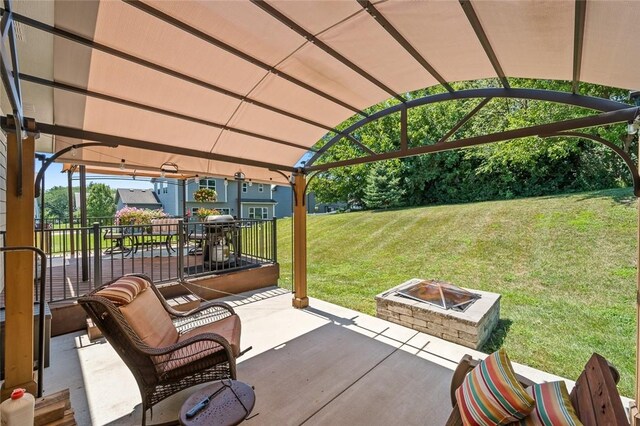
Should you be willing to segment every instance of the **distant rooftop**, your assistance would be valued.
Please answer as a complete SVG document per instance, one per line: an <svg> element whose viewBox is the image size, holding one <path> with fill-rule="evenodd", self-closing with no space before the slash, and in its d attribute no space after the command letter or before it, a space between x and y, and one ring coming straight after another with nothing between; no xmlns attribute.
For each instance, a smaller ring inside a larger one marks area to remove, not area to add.
<svg viewBox="0 0 640 426"><path fill-rule="evenodd" d="M117 188L116 200L121 200L123 204L132 205L145 205L151 208L161 208L162 204L152 189L139 189Z"/></svg>

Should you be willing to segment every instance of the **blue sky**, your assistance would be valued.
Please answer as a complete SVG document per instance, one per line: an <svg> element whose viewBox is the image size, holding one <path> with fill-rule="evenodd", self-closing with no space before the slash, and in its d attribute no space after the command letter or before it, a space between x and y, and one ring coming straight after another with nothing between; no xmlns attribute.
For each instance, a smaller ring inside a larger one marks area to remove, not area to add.
<svg viewBox="0 0 640 426"><path fill-rule="evenodd" d="M87 174L87 184L93 182L104 183L113 188L138 188L142 189L151 188L154 186L149 181L150 178L137 178L134 180L129 177L115 178L112 176L93 175ZM61 172L62 168L62 163L54 163L50 165L45 174L45 187L48 189L54 186L67 186L67 174ZM73 179L74 177L73 186L79 186L79 174L74 172ZM36 173L39 169L40 163L39 160L36 164Z"/></svg>

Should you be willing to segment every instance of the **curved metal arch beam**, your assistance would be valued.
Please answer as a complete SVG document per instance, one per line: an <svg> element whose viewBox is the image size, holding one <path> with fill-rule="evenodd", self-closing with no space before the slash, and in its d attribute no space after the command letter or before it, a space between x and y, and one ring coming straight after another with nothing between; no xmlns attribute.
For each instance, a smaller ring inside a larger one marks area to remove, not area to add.
<svg viewBox="0 0 640 426"><path fill-rule="evenodd" d="M70 151L87 147L96 146L105 146L113 148L117 147L118 145L107 144L99 142L88 142L86 143L74 144L67 147L57 152L51 156L45 159L36 177L35 181L35 185L34 198L40 197L40 193L42 184L41 183L45 173L47 169L56 159Z"/></svg>
<svg viewBox="0 0 640 426"><path fill-rule="evenodd" d="M638 170L638 166L634 163L631 157L622 149L613 143L599 136L582 132L570 131L563 132L559 132L546 135L541 135L540 137L548 138L555 137L567 137L565 136L588 139L606 146L617 154L625 163L631 174L633 182L634 194L636 197L640 197L640 174Z"/></svg>
<svg viewBox="0 0 640 426"><path fill-rule="evenodd" d="M620 110L605 112L595 115L557 122L539 125L461 139L445 143L437 143L413 148L403 151L392 151L366 157L361 157L305 167L306 172L331 169L332 168L372 162L375 161L407 157L425 154L479 146L492 143L534 136L541 136L567 131L574 131L585 128L624 122L633 122L639 115L640 107L631 107Z"/></svg>
<svg viewBox="0 0 640 426"><path fill-rule="evenodd" d="M534 100L557 103L585 108L603 112L609 112L629 108L630 105L606 99L587 96L565 92L534 89L510 88L486 88L482 89L474 89L452 92L448 92L427 96L409 101L403 104L398 104L372 114L346 128L339 134L335 136L326 144L307 162L306 167L310 167L332 146L342 138L369 123L395 113L400 112L404 109L409 109L441 102L479 98L502 98Z"/></svg>
<svg viewBox="0 0 640 426"><path fill-rule="evenodd" d="M310 186L311 182L319 175L323 173L323 171L318 171L316 172L308 175L309 177L308 181L307 179L306 185L303 192L303 199L306 200Z"/></svg>

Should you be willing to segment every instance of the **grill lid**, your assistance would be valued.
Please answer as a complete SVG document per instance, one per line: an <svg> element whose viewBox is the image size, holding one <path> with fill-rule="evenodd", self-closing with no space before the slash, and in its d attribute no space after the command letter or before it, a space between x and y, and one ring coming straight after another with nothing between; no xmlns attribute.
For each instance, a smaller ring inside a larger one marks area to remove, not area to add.
<svg viewBox="0 0 640 426"><path fill-rule="evenodd" d="M205 221L208 222L212 223L219 222L233 222L235 219L230 215L209 215L211 216L207 216Z"/></svg>

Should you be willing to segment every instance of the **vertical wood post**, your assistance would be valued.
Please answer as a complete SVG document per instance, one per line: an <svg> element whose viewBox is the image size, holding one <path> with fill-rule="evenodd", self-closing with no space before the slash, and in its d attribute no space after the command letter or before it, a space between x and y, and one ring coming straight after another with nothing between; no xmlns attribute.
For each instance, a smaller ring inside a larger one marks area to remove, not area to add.
<svg viewBox="0 0 640 426"><path fill-rule="evenodd" d="M306 220L307 216L306 201L304 196L306 187L306 178L304 174L297 173L293 175L295 180L294 191L294 210L293 214L294 230L293 271L294 269L294 293L293 306L297 308L303 308L307 307L309 303L307 295L307 255Z"/></svg>
<svg viewBox="0 0 640 426"><path fill-rule="evenodd" d="M34 357L33 333L34 323L34 261L33 254L29 252L6 253L5 296L6 311L5 328L5 380L2 390L2 399L6 398L12 389L19 387L26 388L29 393L36 394L36 384L33 377ZM15 133L8 133L7 140L6 246L34 246L34 169L35 141L32 135L22 142L23 151L22 155L23 163L19 164L18 142ZM17 195L16 189L21 165L23 186L22 195Z"/></svg>

